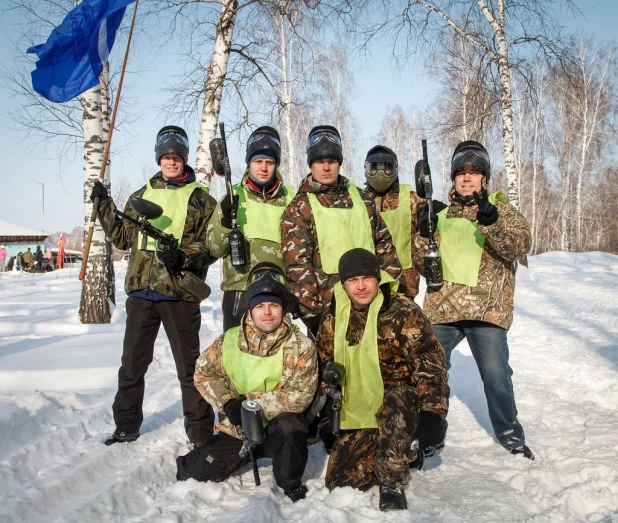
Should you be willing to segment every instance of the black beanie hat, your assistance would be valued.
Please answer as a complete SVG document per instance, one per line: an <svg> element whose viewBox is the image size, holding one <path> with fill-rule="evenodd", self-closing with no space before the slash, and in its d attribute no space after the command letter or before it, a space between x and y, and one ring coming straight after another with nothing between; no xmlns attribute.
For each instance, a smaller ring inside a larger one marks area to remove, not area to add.
<svg viewBox="0 0 618 523"><path fill-rule="evenodd" d="M361 276L369 276L374 277L380 280L380 270L379 259L374 254L367 250L362 248L355 248L348 251L342 255L339 261L338 268L340 279L342 283L351 278Z"/></svg>

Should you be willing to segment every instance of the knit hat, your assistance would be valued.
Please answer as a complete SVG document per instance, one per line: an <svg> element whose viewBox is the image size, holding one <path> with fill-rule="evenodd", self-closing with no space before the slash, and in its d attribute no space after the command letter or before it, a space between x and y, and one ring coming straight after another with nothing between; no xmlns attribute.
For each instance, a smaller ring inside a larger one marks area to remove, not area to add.
<svg viewBox="0 0 618 523"><path fill-rule="evenodd" d="M278 296L274 294L262 293L251 298L249 302L249 311L253 310L253 308L262 303L267 302L275 303L279 304L282 308L284 307L283 300Z"/></svg>
<svg viewBox="0 0 618 523"><path fill-rule="evenodd" d="M342 255L339 261L338 268L340 279L342 283L351 278L361 276L370 276L380 280L380 266L378 258L372 253L362 248L355 248L348 251Z"/></svg>

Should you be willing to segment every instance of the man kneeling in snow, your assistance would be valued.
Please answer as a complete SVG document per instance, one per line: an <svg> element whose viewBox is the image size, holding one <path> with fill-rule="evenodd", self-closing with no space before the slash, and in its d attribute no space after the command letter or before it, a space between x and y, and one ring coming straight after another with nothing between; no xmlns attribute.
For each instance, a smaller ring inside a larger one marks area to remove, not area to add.
<svg viewBox="0 0 618 523"><path fill-rule="evenodd" d="M196 364L195 379L196 387L209 403L219 411L220 424L215 427L216 434L186 455L177 458L177 480L195 479L199 481L224 481L236 470L248 462L248 458L239 455L242 446L241 405L245 399L256 401L262 408L267 423L264 443L256 448L256 456L273 458L273 472L277 484L294 502L305 497L307 489L301 482L308 455L307 441L308 432L303 413L309 406L317 389L318 366L316 348L292 323L290 315L285 313L288 305L294 298L287 292L285 273L274 264L264 262L254 266L248 277L247 294L249 310L242 318L241 326L230 329L201 354Z"/></svg>
<svg viewBox="0 0 618 523"><path fill-rule="evenodd" d="M336 284L330 310L323 316L316 341L322 371L331 360L345 366L345 377L342 388L341 431L332 448L326 474L326 486L330 489L346 486L367 490L375 485L380 484L380 510L407 509L407 503L404 491L410 467L421 468L424 453L429 456L444 443L443 420L447 414L449 389L444 353L427 318L413 301L396 293L397 282L380 269L378 257L368 251L357 248L344 253L338 267L341 283Z"/></svg>

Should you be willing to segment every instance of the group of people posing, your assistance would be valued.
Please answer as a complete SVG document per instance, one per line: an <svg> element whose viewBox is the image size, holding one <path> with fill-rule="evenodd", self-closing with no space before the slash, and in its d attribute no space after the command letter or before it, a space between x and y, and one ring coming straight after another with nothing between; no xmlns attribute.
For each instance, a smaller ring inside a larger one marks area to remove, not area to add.
<svg viewBox="0 0 618 523"><path fill-rule="evenodd" d="M184 129L166 125L156 136L155 159L161 170L133 195L159 204L165 212L155 225L178 240L179 248L160 250L154 241L146 245L135 225L119 217L105 185L95 182L91 197L100 199L99 220L118 249L132 249L125 282L127 321L113 413L116 429L104 444L136 441L143 419L144 376L153 358L154 344L161 322L169 339L181 387L186 433L194 449L177 459L177 480L222 481L249 461L243 449L242 409L247 400L259 404L264 420L264 440L255 450L257 457L271 457L275 482L293 502L305 497L308 491L302 480L310 442L321 438L329 454L325 485L330 489L346 486L366 490L379 484L381 510L407 509L405 490L410 473L445 444L449 393L448 372L452 350L466 337L483 381L491 421L497 441L511 453L534 459L517 416L506 334L512 322L516 264L530 249L531 237L527 222L502 193L488 193L491 171L487 150L475 140L460 143L452 156L449 204L433 201L433 212L408 184L399 183L397 155L382 144L369 150L365 163L366 188L362 189L339 173L344 160L339 131L330 125L314 127L307 138L307 161L310 172L297 189L286 185L279 170L281 151L279 133L271 127L259 127L248 137L245 174L229 196L217 203L197 181L188 161L189 145ZM200 300L179 282L185 272L205 279L210 263L222 258L222 305L224 333L199 354ZM426 294L422 310L415 302L432 224L435 230L443 265L444 286ZM325 393L324 369L334 361L344 370L339 389L341 404ZM247 261L240 266L231 259L229 237L235 223L244 234ZM292 313L307 327L307 336L292 321ZM138 218L129 204L123 212Z"/></svg>

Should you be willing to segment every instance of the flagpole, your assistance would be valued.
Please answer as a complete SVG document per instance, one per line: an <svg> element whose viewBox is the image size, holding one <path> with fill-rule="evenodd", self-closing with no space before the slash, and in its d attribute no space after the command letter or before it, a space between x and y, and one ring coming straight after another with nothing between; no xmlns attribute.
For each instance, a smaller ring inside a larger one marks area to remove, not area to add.
<svg viewBox="0 0 618 523"><path fill-rule="evenodd" d="M98 180L104 181L106 168L108 160L112 136L115 124L116 115L119 104L125 71L129 53L139 0L135 0L134 11L131 24L120 77L116 98L114 105L109 132L105 146L103 162ZM79 280L85 280L86 271L95 223L98 212L100 200L97 196L93 202L93 207L92 212L88 226L88 232L83 254L82 264L79 275Z"/></svg>

